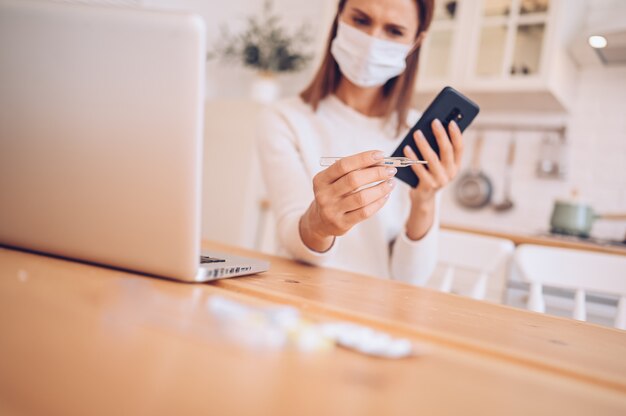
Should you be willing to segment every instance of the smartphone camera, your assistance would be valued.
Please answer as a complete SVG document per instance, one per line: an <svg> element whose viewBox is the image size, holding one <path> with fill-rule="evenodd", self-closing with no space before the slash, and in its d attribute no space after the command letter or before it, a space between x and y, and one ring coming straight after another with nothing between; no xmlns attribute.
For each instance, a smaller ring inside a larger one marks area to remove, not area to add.
<svg viewBox="0 0 626 416"><path fill-rule="evenodd" d="M448 115L445 119L444 121L444 125L448 125L452 120L459 121L463 119L463 116L460 110L461 109L459 109L455 107Z"/></svg>

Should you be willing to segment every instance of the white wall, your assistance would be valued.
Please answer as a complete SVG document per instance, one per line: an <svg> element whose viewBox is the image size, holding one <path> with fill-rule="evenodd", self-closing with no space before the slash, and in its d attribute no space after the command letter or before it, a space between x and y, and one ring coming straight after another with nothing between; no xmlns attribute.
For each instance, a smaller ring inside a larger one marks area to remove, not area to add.
<svg viewBox="0 0 626 416"><path fill-rule="evenodd" d="M220 40L220 29L225 25L230 29L232 33L236 33L244 27L248 16L258 14L262 9L264 0L240 0L234 1L212 0L141 0L143 5L152 7L195 11L204 18L207 29L207 44L210 51ZM286 28L294 29L305 23L310 24L313 41L308 50L315 53L317 58L327 35L329 24L337 4L337 0L319 0L315 1L295 0L274 0L274 10L281 16ZM250 86L254 78L254 72L235 64L227 64L217 61L208 61L207 66L207 80L206 87L207 99L219 99L223 98L232 99L248 97ZM279 79L284 95L295 95L309 79L316 65L317 60L307 69L299 73L281 75Z"/></svg>

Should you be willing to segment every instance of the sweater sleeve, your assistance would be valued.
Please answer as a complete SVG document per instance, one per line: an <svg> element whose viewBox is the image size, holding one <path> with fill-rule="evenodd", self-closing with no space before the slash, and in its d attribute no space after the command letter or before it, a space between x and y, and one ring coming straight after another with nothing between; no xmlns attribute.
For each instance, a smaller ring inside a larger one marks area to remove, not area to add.
<svg viewBox="0 0 626 416"><path fill-rule="evenodd" d="M417 241L410 240L404 230L400 232L392 249L390 264L390 271L393 279L421 286L424 286L433 273L437 263L438 247L439 221L439 215L441 199L440 193L437 193L435 201L435 214L432 226L425 236L421 239Z"/></svg>
<svg viewBox="0 0 626 416"><path fill-rule="evenodd" d="M302 241L299 230L300 219L308 208L314 197L311 178L305 167L298 142L296 130L286 117L277 108L268 108L261 115L258 132L257 143L260 165L272 211L276 221L276 230L279 244L293 259L316 265L323 265L333 256L337 249L337 240L328 251L322 253L311 250Z"/></svg>

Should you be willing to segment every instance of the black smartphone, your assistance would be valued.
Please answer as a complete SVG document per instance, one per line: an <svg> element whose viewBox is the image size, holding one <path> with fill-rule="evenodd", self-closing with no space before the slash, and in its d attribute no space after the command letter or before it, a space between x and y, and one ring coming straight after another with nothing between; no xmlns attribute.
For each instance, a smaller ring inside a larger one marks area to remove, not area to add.
<svg viewBox="0 0 626 416"><path fill-rule="evenodd" d="M411 129L391 156L396 157L404 157L403 149L407 144L412 148L420 159L424 159L416 146L413 135L417 130L421 130L430 145L439 156L439 147L431 127L432 122L436 119L440 119L447 133L449 123L454 120L462 132L467 128L477 115L479 111L479 106L453 88L448 86L439 93L417 122ZM419 182L419 178L414 173L411 168L407 167L398 170L396 177L413 187L417 186Z"/></svg>

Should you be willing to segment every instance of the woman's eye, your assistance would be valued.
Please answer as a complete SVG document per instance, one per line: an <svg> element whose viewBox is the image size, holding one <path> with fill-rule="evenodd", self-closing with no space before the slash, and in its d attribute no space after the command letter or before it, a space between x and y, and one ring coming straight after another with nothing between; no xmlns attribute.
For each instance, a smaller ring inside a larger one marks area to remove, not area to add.
<svg viewBox="0 0 626 416"><path fill-rule="evenodd" d="M354 16L353 21L356 25L366 25L369 23L367 19L360 17L355 17Z"/></svg>
<svg viewBox="0 0 626 416"><path fill-rule="evenodd" d="M392 28L388 30L388 32L391 36L396 37L401 37L405 34L402 31L397 29Z"/></svg>

